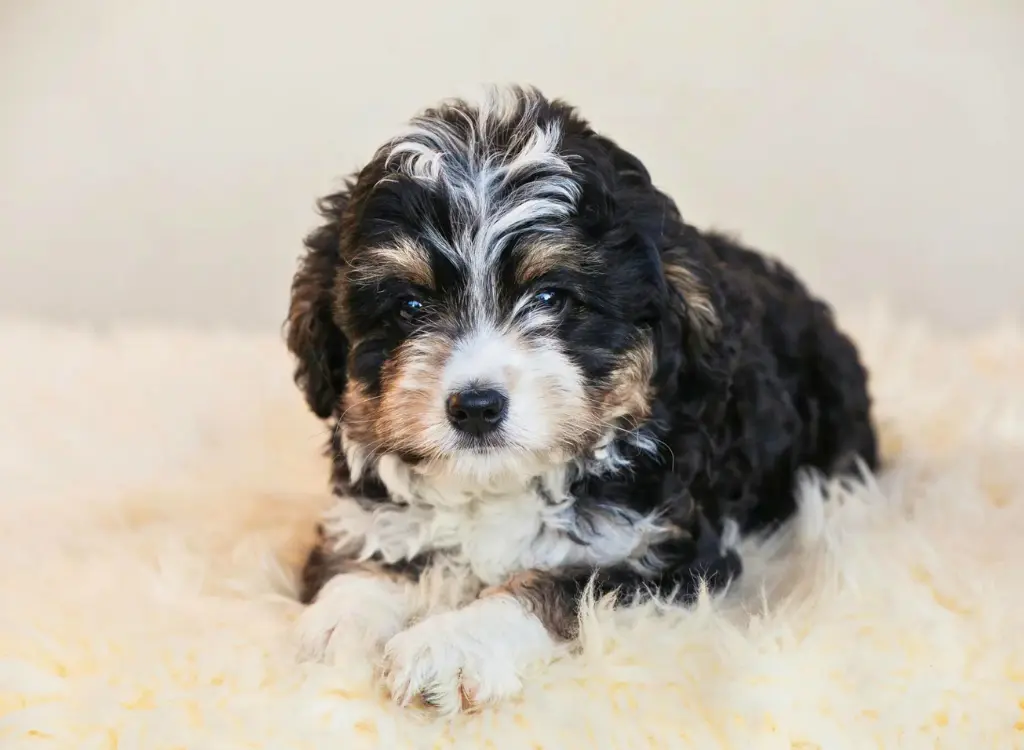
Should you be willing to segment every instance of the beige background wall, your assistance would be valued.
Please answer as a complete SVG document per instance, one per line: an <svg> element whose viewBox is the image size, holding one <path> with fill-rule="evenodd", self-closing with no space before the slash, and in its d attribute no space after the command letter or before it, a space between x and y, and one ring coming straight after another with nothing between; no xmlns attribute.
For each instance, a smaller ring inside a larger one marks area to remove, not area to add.
<svg viewBox="0 0 1024 750"><path fill-rule="evenodd" d="M1024 3L1020 0L664 0L519 0L463 2L304 0L3 0L0 12L0 312L96 321L128 317L264 327L279 325L299 239L314 220L312 202L417 108L485 81L526 81L576 101L598 126L641 155L692 220L740 230L747 239L793 263L818 289L845 306L877 297L944 323L977 325L1003 315L1024 316Z"/></svg>

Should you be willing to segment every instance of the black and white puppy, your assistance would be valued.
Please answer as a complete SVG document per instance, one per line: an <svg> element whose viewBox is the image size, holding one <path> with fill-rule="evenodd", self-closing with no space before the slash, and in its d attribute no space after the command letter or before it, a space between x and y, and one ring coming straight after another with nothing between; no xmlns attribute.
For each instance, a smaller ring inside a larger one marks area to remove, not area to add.
<svg viewBox="0 0 1024 750"><path fill-rule="evenodd" d="M850 340L837 329L827 305L813 298L789 270L725 237L690 227L637 158L597 132L568 105L530 89L493 90L479 105L458 99L425 111L320 207L326 222L306 239L307 252L293 282L286 340L298 361L296 379L313 411L330 424L335 499L302 575L300 637L307 653L322 658L335 640L364 644L382 656L384 680L397 702L421 699L445 713L500 699L519 691L524 669L550 659L574 638L582 591L653 594L678 603L725 584L742 569L729 537L779 524L795 511L794 482L801 469L832 473L875 467L877 460L866 373Z"/></svg>

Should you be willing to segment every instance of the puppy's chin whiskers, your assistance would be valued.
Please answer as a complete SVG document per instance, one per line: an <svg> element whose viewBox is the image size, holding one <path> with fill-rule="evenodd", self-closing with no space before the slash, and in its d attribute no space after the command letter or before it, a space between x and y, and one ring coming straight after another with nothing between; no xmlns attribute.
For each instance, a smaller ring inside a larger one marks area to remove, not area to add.
<svg viewBox="0 0 1024 750"><path fill-rule="evenodd" d="M551 455L518 448L506 448L486 453L458 452L433 456L414 467L415 473L438 481L455 483L469 491L491 492L524 486L535 477L551 470L563 462L552 461Z"/></svg>

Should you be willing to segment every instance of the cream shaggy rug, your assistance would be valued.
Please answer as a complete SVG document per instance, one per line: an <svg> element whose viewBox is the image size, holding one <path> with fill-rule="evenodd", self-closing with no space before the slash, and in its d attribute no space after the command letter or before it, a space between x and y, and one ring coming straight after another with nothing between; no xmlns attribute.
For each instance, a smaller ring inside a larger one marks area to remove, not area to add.
<svg viewBox="0 0 1024 750"><path fill-rule="evenodd" d="M585 617L583 652L530 679L522 699L444 724L392 707L375 688L365 663L333 668L295 664L289 625L300 609L293 599L295 573L326 495L321 428L306 412L290 382L290 363L278 338L160 330L87 331L11 322L0 326L0 740L2 748L545 748L1020 748L1024 728L1024 333L1005 328L971 340L954 340L877 313L847 320L873 371L873 389L890 469L859 491L823 505L818 487L805 487L800 518L780 537L748 546L748 576L729 596L688 610L611 612L598 604Z"/></svg>

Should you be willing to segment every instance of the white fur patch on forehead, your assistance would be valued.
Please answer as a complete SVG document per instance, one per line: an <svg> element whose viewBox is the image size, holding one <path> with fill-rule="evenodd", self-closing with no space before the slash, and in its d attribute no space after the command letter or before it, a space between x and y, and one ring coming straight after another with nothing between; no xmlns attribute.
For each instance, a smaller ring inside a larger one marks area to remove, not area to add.
<svg viewBox="0 0 1024 750"><path fill-rule="evenodd" d="M543 97L532 89L492 88L479 104L454 99L413 119L408 130L384 147L385 165L440 191L450 207L453 226L425 228L435 236L453 236L453 242L442 244L441 250L476 277L489 275L511 234L526 227L541 232L556 230L572 212L581 193L566 156L559 153L563 135L560 121L542 119Z"/></svg>
<svg viewBox="0 0 1024 750"><path fill-rule="evenodd" d="M489 167L488 177L509 179L540 168L569 172L567 161L557 153L562 134L559 122L542 123L539 116L543 97L531 90L492 87L479 102L453 98L412 118L406 131L393 138L385 148L386 166L395 166L408 176L427 181L440 180L460 171L463 178L478 177Z"/></svg>

